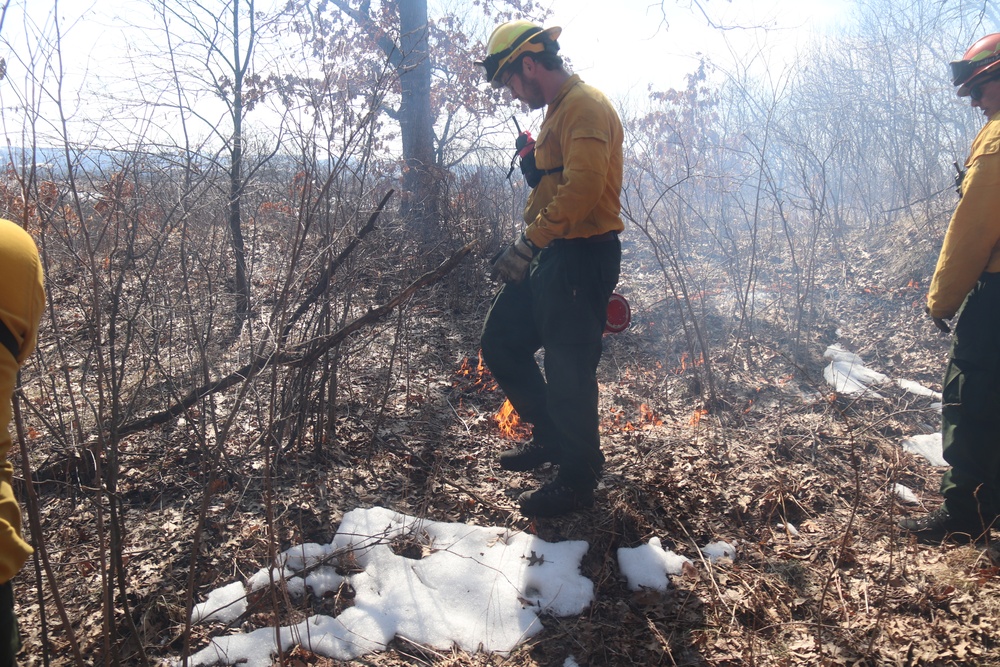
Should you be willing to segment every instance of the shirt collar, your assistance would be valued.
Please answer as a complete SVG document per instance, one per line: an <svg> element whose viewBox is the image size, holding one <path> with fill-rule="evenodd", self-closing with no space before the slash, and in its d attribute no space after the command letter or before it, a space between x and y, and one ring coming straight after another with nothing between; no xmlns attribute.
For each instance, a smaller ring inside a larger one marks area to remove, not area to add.
<svg viewBox="0 0 1000 667"><path fill-rule="evenodd" d="M582 82L579 75L573 74L564 82L556 96L548 106L550 110L555 108L561 103L563 99L573 87Z"/></svg>

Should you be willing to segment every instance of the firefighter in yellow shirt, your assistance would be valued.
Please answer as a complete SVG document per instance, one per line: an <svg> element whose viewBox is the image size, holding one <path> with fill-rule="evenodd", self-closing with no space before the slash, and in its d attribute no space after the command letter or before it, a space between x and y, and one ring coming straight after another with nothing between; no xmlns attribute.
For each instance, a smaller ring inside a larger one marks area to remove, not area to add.
<svg viewBox="0 0 1000 667"><path fill-rule="evenodd" d="M985 537L1000 514L1000 32L981 38L967 50L962 60L951 62L954 85L958 86L958 95L971 97L971 106L980 108L987 121L973 142L960 188L961 198L948 227L927 298L927 311L941 331L951 331L947 321L958 314L943 390L942 430L944 459L952 466L941 479L942 506L925 516L901 520L900 527L927 541L949 540L963 542Z"/></svg>
<svg viewBox="0 0 1000 667"><path fill-rule="evenodd" d="M0 297L0 415L0 665L13 665L15 655L20 648L11 579L17 574L33 551L21 535L21 513L12 488L13 466L7 458L12 442L10 427L12 416L12 399L20 366L35 348L39 323L44 305L43 271L36 246L29 234L12 222L0 219Z"/></svg>
<svg viewBox="0 0 1000 667"><path fill-rule="evenodd" d="M508 89L512 97L534 110L547 108L534 148L523 151L521 169L531 190L524 213L525 230L494 260L493 277L504 283L490 307L481 338L483 358L520 417L534 427L532 440L500 456L501 468L526 472L549 462L559 465L555 480L519 496L521 513L531 516L553 516L591 506L604 461L599 438L597 365L600 359L608 302L619 276L622 249L617 235L625 229L619 212L623 170L623 129L616 111L604 95L564 69L557 39L562 31L519 20L496 27L487 44L487 56L479 63L491 85ZM534 354L544 348L544 376Z"/></svg>

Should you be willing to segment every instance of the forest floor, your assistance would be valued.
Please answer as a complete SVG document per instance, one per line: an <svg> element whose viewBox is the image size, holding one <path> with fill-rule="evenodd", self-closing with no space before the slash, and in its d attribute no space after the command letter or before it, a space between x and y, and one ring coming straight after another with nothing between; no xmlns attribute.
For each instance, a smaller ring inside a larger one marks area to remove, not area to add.
<svg viewBox="0 0 1000 667"><path fill-rule="evenodd" d="M338 427L339 442L327 444L319 462L311 451L288 451L276 456L268 480L253 441L255 423L238 424L231 458L212 482L194 586L197 600L217 586L250 575L291 544L331 541L344 512L379 505L432 520L508 526L550 540L585 540L590 544L581 572L595 583L595 603L580 617L543 617L544 630L508 655L443 653L400 640L353 663L361 665L562 665L569 654L581 665L945 665L1000 664L1000 577L983 546L919 545L894 527L898 517L935 508L940 470L900 448L903 437L937 431L940 418L930 398L915 397L894 386L879 387L881 400L837 396L822 380L825 346L838 342L880 372L939 390L949 342L921 314L921 287L887 288L871 275L824 288L823 314L793 361L770 339L767 323L754 324L736 350L717 344L710 364L719 401L703 404L704 366L692 366L665 332L663 303L643 292L640 281L626 275L618 289L633 301L633 327L607 338L600 369L602 436L607 465L595 508L556 519L530 521L516 511L516 494L546 480L551 471L513 475L498 468L497 454L512 444L493 419L504 397L476 367L477 342L485 305L458 314L433 307L433 292L410 304L409 317L419 324L408 350L405 372L378 413L366 410L364 373L356 366ZM193 527L206 486L199 449L187 442L182 422L128 438L123 444L121 493L126 509L127 590L137 634L122 664L140 664L139 644L151 660L182 654ZM102 569L95 545L104 539L89 500L67 483L39 486L48 548L83 655L101 664L107 651L101 613ZM616 549L645 544L652 537L697 564L665 593L629 590L617 564ZM42 629L30 562L16 583L25 647L23 665L42 665ZM325 598L254 613L242 620L246 629L293 622L313 613L335 613L345 601ZM72 664L62 627L49 602L46 606L50 664ZM736 558L711 564L699 557L698 547L718 539L737 546ZM283 657L283 664L324 666L342 664L298 648ZM893 490L897 482L914 490L924 506L903 506ZM190 650L202 647L222 627L194 627Z"/></svg>

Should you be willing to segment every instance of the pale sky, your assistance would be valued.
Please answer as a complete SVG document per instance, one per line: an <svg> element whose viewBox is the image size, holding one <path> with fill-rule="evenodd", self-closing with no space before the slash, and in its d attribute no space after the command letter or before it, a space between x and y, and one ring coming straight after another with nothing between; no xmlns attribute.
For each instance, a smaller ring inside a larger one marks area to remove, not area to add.
<svg viewBox="0 0 1000 667"><path fill-rule="evenodd" d="M658 90L684 86L684 77L696 68L701 54L708 54L715 65L727 72L751 62L780 73L800 44L847 21L852 0L813 0L808 4L797 0L700 0L708 18L686 0L620 0L611 4L603 0L542 0L553 12L548 24L563 27L560 43L577 73L621 104L645 101L649 85ZM92 115L92 107L102 100L127 100L141 95L132 81L141 76L142 58L137 56L150 50L150 40L160 30L121 31L121 23L155 26L154 14L145 0L60 0L58 5L63 18L64 68L70 76L63 91L65 111L72 119ZM15 0L3 29L3 37L14 45L1 54L7 59L9 80L25 79L25 61L41 58L19 45L35 41L22 36L31 31L51 34L51 29L26 27L18 10L28 6L36 21L50 20L52 0ZM104 113L99 127L124 140L132 131L145 132L140 126L131 127L108 121L125 120L126 114ZM16 109L27 101L17 99L11 86L0 88L0 105ZM113 87L105 91L100 80L105 78ZM149 105L164 101L144 96ZM24 142L11 137L15 146ZM467 0L439 0L443 2L463 2ZM81 73L88 72L85 85ZM53 115L43 112L43 120Z"/></svg>
<svg viewBox="0 0 1000 667"><path fill-rule="evenodd" d="M727 68L762 53L779 68L791 58L797 44L806 42L815 35L834 30L848 20L853 2L846 0L701 0L701 4L715 24L726 29L711 28L706 17L686 0L622 0L612 3L601 0L547 0L553 14L547 24L563 27L560 43L562 52L571 59L576 73L614 98L633 95L644 96L649 83L659 90L684 86L684 76L696 69L700 54L706 54L720 67Z"/></svg>

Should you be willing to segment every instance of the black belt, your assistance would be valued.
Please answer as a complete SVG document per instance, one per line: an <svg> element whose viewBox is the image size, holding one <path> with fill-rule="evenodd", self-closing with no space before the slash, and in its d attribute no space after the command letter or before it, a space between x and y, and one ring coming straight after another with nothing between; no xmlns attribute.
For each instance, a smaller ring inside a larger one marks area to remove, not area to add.
<svg viewBox="0 0 1000 667"><path fill-rule="evenodd" d="M547 247L551 247L557 245L575 245L607 242L615 240L619 233L615 231L610 231L597 235L588 237L568 238L558 238L551 241Z"/></svg>
<svg viewBox="0 0 1000 667"><path fill-rule="evenodd" d="M20 347L16 339L13 334L4 322L0 319L0 344L7 348L10 353L16 360L20 352Z"/></svg>

